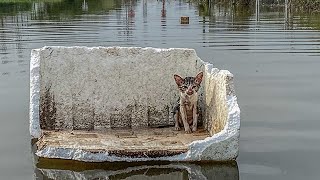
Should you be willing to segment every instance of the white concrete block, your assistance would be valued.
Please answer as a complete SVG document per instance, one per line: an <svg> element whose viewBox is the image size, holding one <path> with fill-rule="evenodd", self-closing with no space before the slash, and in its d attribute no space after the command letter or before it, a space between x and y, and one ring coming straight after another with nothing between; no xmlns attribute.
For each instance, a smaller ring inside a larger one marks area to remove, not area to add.
<svg viewBox="0 0 320 180"><path fill-rule="evenodd" d="M210 133L211 137L190 143L188 152L176 156L152 158L140 158L118 157L109 155L107 151L100 153L92 153L76 148L56 148L46 147L37 150L36 154L41 157L69 159L98 162L105 161L137 161L154 160L187 161L213 160L220 161L232 160L237 157L239 149L240 117L240 110L238 106L233 84L233 75L228 71L213 68L213 65L202 61L193 49L180 49L176 48L170 49L142 48L112 47L46 47L32 51L30 71L30 133L33 138L40 138L42 129L71 130L82 129L87 130L117 127L129 127L136 128L157 125L170 125L173 121L169 113L178 97L177 89L172 75L177 73L183 76L194 76L200 71L204 71L204 80L200 91L202 95L200 100L204 107L203 124Z"/></svg>

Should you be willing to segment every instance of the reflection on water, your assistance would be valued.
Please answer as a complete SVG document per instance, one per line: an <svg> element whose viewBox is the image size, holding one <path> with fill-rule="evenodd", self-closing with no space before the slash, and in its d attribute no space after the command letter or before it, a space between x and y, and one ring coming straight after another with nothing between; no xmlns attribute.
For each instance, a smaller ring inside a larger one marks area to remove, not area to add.
<svg viewBox="0 0 320 180"><path fill-rule="evenodd" d="M207 163L201 164L179 163L152 162L130 163L83 163L74 161L58 160L49 160L41 159L37 165L35 172L37 179L111 179L109 180L118 179L139 179L158 180L162 179L183 180L204 180L208 179L223 180L238 180L239 176L238 167L236 162L232 162L219 164Z"/></svg>
<svg viewBox="0 0 320 180"><path fill-rule="evenodd" d="M292 11L292 6L286 5L269 6L264 4L249 5L245 4L230 5L230 3L209 3L209 1L194 1L138 0L68 0L18 1L13 0L10 2L0 3L0 51L2 64L17 63L7 59L17 59L19 64L26 64L25 59L29 56L29 52L32 47L40 47L44 45L82 45L91 46L100 45L107 46L114 45L137 46L164 46L169 43L174 42L184 43L194 47L206 47L216 50L234 50L252 53L297 53L313 55L319 55L319 45L320 37L317 29L320 29L319 15L315 14L310 15ZM182 14L190 16L191 22L187 27L179 25L179 18ZM16 53L17 57L9 57Z"/></svg>
<svg viewBox="0 0 320 180"><path fill-rule="evenodd" d="M92 39L98 38L99 43L108 45L124 42L128 45L148 46L150 41L159 40L163 37L173 37L177 40L188 39L180 34L166 31L182 28L177 25L178 15L191 14L193 22L188 28L195 30L199 29L204 34L192 34L196 37L202 37L204 41L198 42L197 38L189 39L188 43L202 43L203 46L218 49L227 49L260 52L270 51L280 53L292 52L292 49L300 49L299 53L319 53L318 48L319 43L314 41L313 30L320 27L317 15L312 16L300 14L295 15L285 6L271 7L259 5L255 8L251 6L231 6L227 4L222 4L200 3L193 3L170 1L142 1L130 0L122 1L110 0L106 1L98 0L76 0L68 1L58 0L60 1L17 3L0 3L1 37L0 53L6 53L9 44L15 44L15 49L21 50L27 48L23 44L41 42L49 40L58 44L77 43L88 45L93 45ZM161 29L156 22L159 17ZM144 22L139 22L142 14ZM153 13L148 17L148 10ZM193 15L194 10L199 12ZM101 35L106 38L99 39ZM155 36L149 36L153 32ZM105 32L109 32L107 37ZM159 11L160 15L156 16Z"/></svg>

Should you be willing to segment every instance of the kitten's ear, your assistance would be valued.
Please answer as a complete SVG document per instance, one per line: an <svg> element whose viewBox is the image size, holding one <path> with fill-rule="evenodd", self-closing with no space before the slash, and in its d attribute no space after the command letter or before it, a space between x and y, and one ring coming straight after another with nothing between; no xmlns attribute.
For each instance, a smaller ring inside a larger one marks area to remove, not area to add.
<svg viewBox="0 0 320 180"><path fill-rule="evenodd" d="M202 83L203 76L203 72L200 72L196 75L195 79L195 83L199 85L200 85L201 81Z"/></svg>
<svg viewBox="0 0 320 180"><path fill-rule="evenodd" d="M178 86L182 85L184 80L183 79L183 78L178 75L175 74L174 77L175 81Z"/></svg>

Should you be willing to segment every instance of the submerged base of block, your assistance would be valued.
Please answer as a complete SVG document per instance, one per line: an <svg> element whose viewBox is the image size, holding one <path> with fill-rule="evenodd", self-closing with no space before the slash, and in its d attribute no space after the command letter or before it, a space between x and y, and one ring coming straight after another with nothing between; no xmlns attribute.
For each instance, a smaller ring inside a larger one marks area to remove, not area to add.
<svg viewBox="0 0 320 180"><path fill-rule="evenodd" d="M107 152L110 155L120 157L143 158L153 158L167 156L172 156L187 152L188 150L188 146L191 142L204 139L210 136L209 132L203 129L198 129L197 131L187 135L183 130L175 132L174 127L166 127L164 128L155 128L133 129L110 129L102 131L44 131L42 136L37 143L37 151L40 151L45 148L68 149L76 149L92 153L103 153Z"/></svg>

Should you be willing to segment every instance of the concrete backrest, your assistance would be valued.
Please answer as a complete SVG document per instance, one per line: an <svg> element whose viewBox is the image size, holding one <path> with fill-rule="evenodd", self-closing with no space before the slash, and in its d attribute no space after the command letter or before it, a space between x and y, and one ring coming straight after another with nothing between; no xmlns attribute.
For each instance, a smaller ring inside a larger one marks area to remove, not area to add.
<svg viewBox="0 0 320 180"><path fill-rule="evenodd" d="M194 76L200 71L204 69L203 63L192 49L165 49L143 48L103 47L90 48L84 47L46 47L32 51L32 57L39 66L39 72L34 72L31 76L37 77L37 73L40 75L39 83L40 107L39 105L40 123L41 129L82 129L87 130L104 128L125 127L142 127L158 125L166 125L173 124L173 120L170 117L171 108L178 99L178 93L176 85L173 78L173 74L177 73L183 76Z"/></svg>

